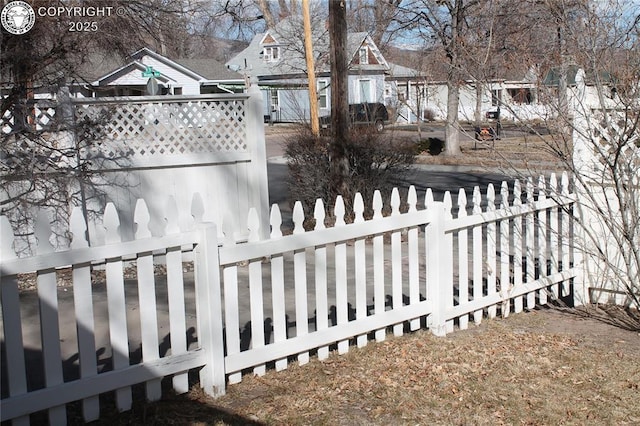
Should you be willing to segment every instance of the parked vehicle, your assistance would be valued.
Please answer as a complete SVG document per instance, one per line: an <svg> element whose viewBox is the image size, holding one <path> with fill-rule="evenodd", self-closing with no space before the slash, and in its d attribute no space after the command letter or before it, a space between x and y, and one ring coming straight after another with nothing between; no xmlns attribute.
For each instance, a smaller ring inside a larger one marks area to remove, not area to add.
<svg viewBox="0 0 640 426"><path fill-rule="evenodd" d="M374 127L377 132L381 132L384 130L384 126L390 122L389 118L389 114L385 106L381 103L361 103L357 104L349 104L349 118L351 125L358 126L367 126ZM331 122L331 116L322 116L320 119L320 124L322 129L326 129L330 128Z"/></svg>

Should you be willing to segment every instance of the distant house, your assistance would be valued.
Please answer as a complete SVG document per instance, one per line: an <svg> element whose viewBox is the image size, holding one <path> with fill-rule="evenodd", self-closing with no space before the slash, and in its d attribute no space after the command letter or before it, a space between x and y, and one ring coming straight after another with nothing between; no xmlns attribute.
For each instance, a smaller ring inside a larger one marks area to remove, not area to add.
<svg viewBox="0 0 640 426"><path fill-rule="evenodd" d="M240 72L264 91L264 106L265 116L274 121L304 121L309 119L309 96L302 33L303 26L301 20L290 17L280 22L276 27L254 37L249 46L225 64L231 69ZM385 79L389 69L389 65L369 35L364 32L348 33L347 47L348 51L347 56L351 58L348 81L350 103L369 102L385 102ZM330 114L331 99L329 53L329 35L322 26L314 26L313 37L319 111L320 116Z"/></svg>
<svg viewBox="0 0 640 426"><path fill-rule="evenodd" d="M480 81L469 78L460 86L458 118L463 121L475 121L477 111L482 121L490 117L495 118L499 108L501 118L509 120L517 117L527 119L540 118L547 114L545 91L540 89L541 79L536 69L503 71L493 77ZM391 63L387 84L390 97L386 102L396 105L397 121L401 123L415 123L418 119L427 120L445 120L447 112L447 101L448 97L446 67L436 59L426 62L430 64L427 70L422 71Z"/></svg>
<svg viewBox="0 0 640 426"><path fill-rule="evenodd" d="M123 60L114 56L94 55L74 70L73 74L65 77L71 96L76 97L133 96L148 95L147 86L149 79L146 72L153 70L158 87L158 95L195 95L217 93L232 93L243 92L246 88L246 81L242 75L227 68L223 63L207 58L170 59L145 47L135 52ZM36 84L31 93L34 99L55 99L58 89L57 85L40 85ZM9 87L0 87L0 96L9 92Z"/></svg>
<svg viewBox="0 0 640 426"><path fill-rule="evenodd" d="M405 124L411 124L417 122L419 118L426 119L425 114L428 104L428 76L424 73L418 70L390 62L390 68L385 85L385 104L394 111L398 122Z"/></svg>
<svg viewBox="0 0 640 426"><path fill-rule="evenodd" d="M145 72L150 69L156 72L156 78L159 88L159 94L188 95L241 92L245 86L245 81L241 74L230 70L220 62L212 59L179 59L173 60L159 54L147 48L142 48L131 55L125 63L105 69L101 69L99 74L91 79L91 85L87 88L93 96L135 96L147 94L147 85L149 78Z"/></svg>

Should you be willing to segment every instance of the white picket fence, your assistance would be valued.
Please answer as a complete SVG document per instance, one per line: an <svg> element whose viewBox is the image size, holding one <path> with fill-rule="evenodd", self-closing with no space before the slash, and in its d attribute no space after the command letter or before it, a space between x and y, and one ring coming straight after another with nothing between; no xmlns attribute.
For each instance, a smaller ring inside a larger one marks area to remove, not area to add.
<svg viewBox="0 0 640 426"><path fill-rule="evenodd" d="M200 383L211 391L215 374L211 367L224 361L210 357L220 353L213 350L222 346L222 335L210 329L212 324L220 325L220 320L208 316L219 314L219 295L211 294L218 286L211 281L218 271L207 266L215 264L217 239L215 226L202 226L188 232L179 232L176 203L168 205L166 236L152 238L148 228L150 218L145 203L139 199L134 218L137 225L136 240L121 242L118 230L119 219L113 204L107 205L104 215L106 245L90 248L85 238L86 225L79 207L73 211L70 230L74 238L68 250L54 252L49 240L51 232L46 221L39 217L35 233L38 240L37 256L18 259L12 251L11 227L2 215L1 290L5 377L1 410L1 420L13 419L16 424L29 424L29 414L48 408L50 424L66 424L66 403L81 399L85 421L99 418L98 395L114 390L118 410L129 410L132 403L131 385L146 382L146 396L151 401L161 397L160 378L173 374L173 387L179 393L188 391L188 370L202 366ZM194 280L198 318L196 347L188 348L187 313L195 311L185 296L183 257L188 254L198 266ZM37 298L24 301L19 289L19 281L26 278L20 274L34 272L37 283ZM73 300L64 300L57 287L58 273L70 270L71 274ZM160 286L164 287L165 297L169 319L160 324L157 304ZM161 257L167 278L160 283L153 270ZM124 271L134 267L137 285L126 278ZM134 360L134 341L140 342L141 359ZM95 271L102 272L105 290L99 292L100 283ZM158 333L162 329L169 332L162 343ZM68 378L70 365L77 370ZM135 286L135 296L130 295L131 285ZM162 355L159 348L168 343ZM224 376L214 381L224 383Z"/></svg>
<svg viewBox="0 0 640 426"><path fill-rule="evenodd" d="M469 204L464 190L457 195L457 215L449 192L442 202L435 202L429 190L420 204L414 187L409 188L403 204L398 190L392 192L389 215L383 216L383 202L379 192L373 197L373 218L364 219L364 200L357 194L352 215L346 214L343 199L337 198L330 220L321 201L315 205L315 228L306 232L301 204L294 206L294 231L283 236L278 206L272 207L270 237L263 239L257 214L252 210L248 218L249 241L243 244L228 236L219 242L216 225L196 224L187 232L178 230L175 206L168 207L166 235L153 238L147 229L150 217L142 200L135 208L136 240L119 242L117 213L111 204L104 217L106 245L88 248L83 237L86 226L77 211L73 216L71 248L52 253L44 225L36 233L40 241L38 256L12 260L10 230L2 220L2 313L6 379L3 383L1 419L28 423L30 413L48 409L51 424L65 423L65 404L81 399L86 421L99 418L98 394L114 391L118 409L131 408L131 386L144 382L148 400L160 398L160 378L173 375L173 388L180 393L188 390L187 371L200 367L200 384L212 396L223 394L227 382L236 383L248 372L263 374L270 365L281 371L295 357L303 365L312 354L325 359L333 347L343 354L351 344L366 345L369 338L384 340L387 331L396 335L425 326L438 336L481 320L547 303L549 297L569 297L574 277L572 211L575 201L565 174L559 186L555 176L522 185L517 180L511 189L504 182L497 198L492 185L483 196L477 187ZM38 314L18 286L22 274L36 272ZM67 302L56 288L56 274L71 267L73 302ZM34 386L27 364L35 358L44 364L44 383ZM41 337L36 357L28 356L34 328ZM77 376L63 371L77 359ZM195 273L189 273L185 259L193 259ZM105 324L97 319L106 302ZM167 268L154 276L154 265ZM107 288L103 289L99 278L102 271ZM135 276L125 276L133 268Z"/></svg>

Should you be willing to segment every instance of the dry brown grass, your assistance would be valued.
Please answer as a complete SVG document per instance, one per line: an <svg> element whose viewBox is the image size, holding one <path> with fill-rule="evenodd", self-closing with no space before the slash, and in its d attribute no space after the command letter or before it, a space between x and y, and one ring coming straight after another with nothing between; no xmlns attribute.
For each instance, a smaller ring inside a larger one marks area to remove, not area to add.
<svg viewBox="0 0 640 426"><path fill-rule="evenodd" d="M211 424L336 425L441 424L515 424L534 425L579 424L640 424L640 333L613 327L583 316L546 309L511 316L506 319L488 320L465 331L457 331L444 338L435 337L425 330L378 343L371 342L363 349L351 348L347 355L332 354L326 362L315 359L305 366L292 365L283 372L269 371L264 377L246 376L240 384L229 386L225 396L216 400L210 399L197 387L185 396L173 396L154 404L137 404L131 412L105 418L103 424L167 424L198 425Z"/></svg>
<svg viewBox="0 0 640 426"><path fill-rule="evenodd" d="M418 156L417 162L423 164L448 165L458 165L473 166L493 170L498 169L506 171L520 170L533 171L555 171L564 169L558 151L569 151L568 147L561 150L551 148L559 143L551 136L540 137L532 134L531 136L508 137L493 141L477 141L469 137L461 137L461 156L430 155L426 152Z"/></svg>

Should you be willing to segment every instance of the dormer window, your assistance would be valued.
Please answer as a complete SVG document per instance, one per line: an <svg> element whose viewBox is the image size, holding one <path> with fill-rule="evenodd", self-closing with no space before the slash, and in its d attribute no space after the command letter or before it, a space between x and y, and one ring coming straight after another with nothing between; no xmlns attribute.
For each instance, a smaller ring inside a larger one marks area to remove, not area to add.
<svg viewBox="0 0 640 426"><path fill-rule="evenodd" d="M279 60L280 54L280 47L274 46L268 46L263 48L263 60L266 62L276 62Z"/></svg>
<svg viewBox="0 0 640 426"><path fill-rule="evenodd" d="M368 64L369 62L368 48L366 47L361 47L359 50L359 64Z"/></svg>

